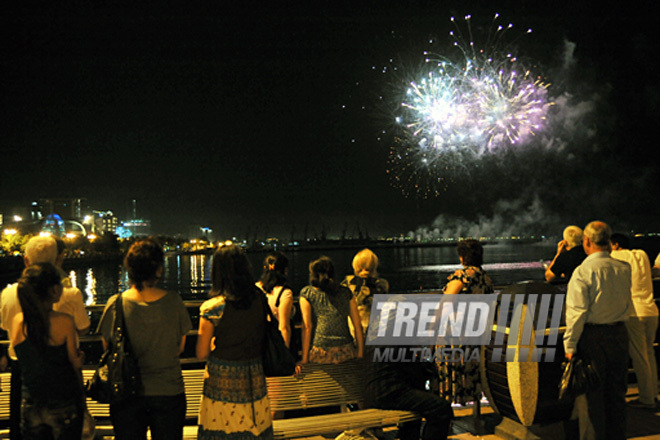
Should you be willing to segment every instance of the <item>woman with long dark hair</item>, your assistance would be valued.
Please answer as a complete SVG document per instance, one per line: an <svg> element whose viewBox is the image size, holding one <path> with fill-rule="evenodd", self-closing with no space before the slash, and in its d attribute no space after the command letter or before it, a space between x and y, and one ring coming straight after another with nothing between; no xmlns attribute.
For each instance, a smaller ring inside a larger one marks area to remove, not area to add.
<svg viewBox="0 0 660 440"><path fill-rule="evenodd" d="M48 263L37 263L25 269L17 284L17 293L22 311L15 316L12 324L14 329L11 342L22 367L23 388L21 414L21 431L24 439L81 439L83 422L84 401L80 371L83 359L78 349L78 336L73 319L70 315L54 311L53 306L60 298L62 294L61 277L56 267Z"/></svg>
<svg viewBox="0 0 660 440"><path fill-rule="evenodd" d="M260 279L256 284L266 295L267 300L273 314L278 319L278 326L287 347L291 346L290 345L292 335L291 330L291 319L293 307L293 294L292 289L288 286L286 277L288 272L288 258L281 252L276 252L267 256L264 262L263 272Z"/></svg>
<svg viewBox="0 0 660 440"><path fill-rule="evenodd" d="M235 245L221 246L213 255L211 299L204 302L200 308L200 320L196 351L198 359L207 360L206 373L200 408L198 438L202 439L237 438L273 439L272 420L262 362L262 356L265 333L265 317L267 305L262 293L255 285L250 265L243 251Z"/></svg>
<svg viewBox="0 0 660 440"><path fill-rule="evenodd" d="M185 391L179 357L185 346L186 334L192 327L188 312L180 296L156 287L164 272L164 250L154 239L141 239L132 244L123 262L132 287L121 294L126 333L133 351L137 358L144 393L109 406L116 439L146 439L147 429L151 429L151 437L156 440L181 438L185 421L186 405ZM114 295L108 301L99 326L104 343L111 340L115 303L119 295Z"/></svg>
<svg viewBox="0 0 660 440"><path fill-rule="evenodd" d="M301 365L308 362L321 363L338 363L355 358L362 358L364 354L364 344L363 333L356 301L350 290L336 282L334 266L330 258L323 256L309 264L310 277L310 284L301 290L300 304L303 326L302 344L303 348ZM355 329L356 345L351 335L348 324L349 316Z"/></svg>

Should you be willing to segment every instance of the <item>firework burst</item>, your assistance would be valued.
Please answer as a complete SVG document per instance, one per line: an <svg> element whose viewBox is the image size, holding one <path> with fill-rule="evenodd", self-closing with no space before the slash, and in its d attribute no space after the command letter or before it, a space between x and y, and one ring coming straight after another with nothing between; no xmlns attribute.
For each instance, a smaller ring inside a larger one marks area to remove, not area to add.
<svg viewBox="0 0 660 440"><path fill-rule="evenodd" d="M452 17L455 28L450 34L452 50L459 53L460 62L425 51L426 73L418 80L410 81L396 118L398 133L390 152L389 171L393 183L405 193L417 193L425 197L438 194L464 166L465 161L457 165L456 160L463 161L507 148L524 146L535 133L543 130L550 102L547 95L548 86L509 51L515 40L507 44L505 34L514 27L497 25L498 17L496 13L483 47L474 43L470 16L465 17L467 33L463 33ZM531 28L522 35L532 33Z"/></svg>

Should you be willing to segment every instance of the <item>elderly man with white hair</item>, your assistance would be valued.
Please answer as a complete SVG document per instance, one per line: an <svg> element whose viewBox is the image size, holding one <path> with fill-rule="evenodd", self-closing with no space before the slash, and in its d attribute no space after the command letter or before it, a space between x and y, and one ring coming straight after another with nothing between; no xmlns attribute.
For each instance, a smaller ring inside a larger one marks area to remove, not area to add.
<svg viewBox="0 0 660 440"><path fill-rule="evenodd" d="M564 335L564 347L568 360L577 355L590 362L601 380L586 391L586 399L589 418L597 439L626 439L626 402L629 335L627 331L626 324L633 309L631 290L631 266L627 263L610 257L610 243L611 231L608 225L600 221L593 221L584 228L583 245L587 258L574 271L569 282L566 299L566 331Z"/></svg>

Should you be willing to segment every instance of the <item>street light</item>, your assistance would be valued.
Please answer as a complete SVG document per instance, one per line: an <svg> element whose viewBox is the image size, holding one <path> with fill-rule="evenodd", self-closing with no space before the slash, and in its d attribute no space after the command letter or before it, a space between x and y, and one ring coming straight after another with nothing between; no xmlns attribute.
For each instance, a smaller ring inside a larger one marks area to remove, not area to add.
<svg viewBox="0 0 660 440"><path fill-rule="evenodd" d="M18 233L19 232L15 229L5 229L3 232L4 235L14 235Z"/></svg>

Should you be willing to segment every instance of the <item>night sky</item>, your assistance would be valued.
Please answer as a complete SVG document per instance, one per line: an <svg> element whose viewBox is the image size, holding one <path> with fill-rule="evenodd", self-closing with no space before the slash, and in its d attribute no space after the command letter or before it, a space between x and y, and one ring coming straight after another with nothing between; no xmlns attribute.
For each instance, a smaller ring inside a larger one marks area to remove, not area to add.
<svg viewBox="0 0 660 440"><path fill-rule="evenodd" d="M219 238L250 233L302 238L303 232L355 235L358 227L372 236L471 225L493 233L504 230L559 233L565 224L583 224L598 217L619 230L660 231L658 112L660 89L657 77L657 14L627 5L590 7L588 2L497 2L393 1L349 2L288 2L267 8L259 3L219 2L220 6L161 7L161 2L145 6L118 7L112 2L74 2L67 6L33 7L14 2L0 11L2 32L0 141L3 167L0 176L0 213L42 197L85 197L93 209L113 210L120 218L128 217L130 199L137 199L139 216L150 218L157 233L187 232L195 224L213 227ZM500 151L466 164L449 179L439 196L425 199L413 191L407 196L390 184L387 159L393 137L392 124L406 84L416 78L431 38L436 51L448 50L449 17L473 14L476 35L497 11L506 22L535 31L517 43L517 52L526 57L551 85L548 93L558 102L551 112L548 130L537 135L527 147Z"/></svg>

